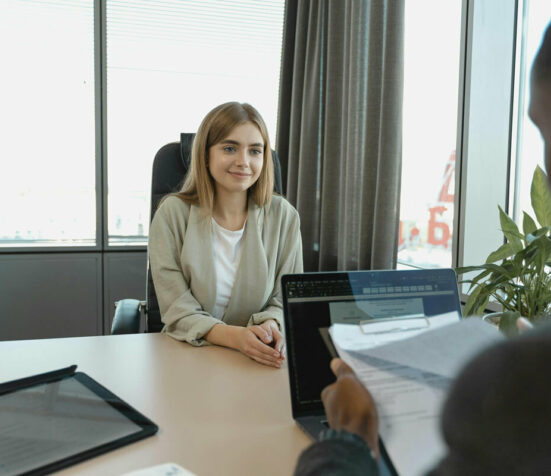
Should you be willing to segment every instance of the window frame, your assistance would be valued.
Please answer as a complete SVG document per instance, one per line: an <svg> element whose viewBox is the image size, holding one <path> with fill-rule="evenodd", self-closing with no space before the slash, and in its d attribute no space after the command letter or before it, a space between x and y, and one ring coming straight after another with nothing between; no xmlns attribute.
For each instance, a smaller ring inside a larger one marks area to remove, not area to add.
<svg viewBox="0 0 551 476"><path fill-rule="evenodd" d="M95 235L90 238L90 244L68 244L51 242L43 244L23 241L19 244L5 244L0 241L0 255L18 254L65 253L130 252L147 251L147 236L138 243L129 242L113 243L109 236L109 225L108 218L110 213L108 195L108 127L107 56L107 0L90 0L93 10L93 34L94 100L94 139L95 203L96 208L95 221ZM147 210L147 220L149 220L149 210Z"/></svg>
<svg viewBox="0 0 551 476"><path fill-rule="evenodd" d="M497 204L507 213L511 213L514 205L515 173L517 165L515 132L517 127L519 74L518 62L522 35L522 17L525 7L524 0L486 0L480 3L473 0L463 0L462 7L457 123L454 215L453 226L451 267L479 264L484 262L489 253L505 242L500 228ZM480 188L488 174L488 169L492 170L492 187L484 189L484 200L479 200ZM496 43L506 47L506 54L492 55L492 46ZM468 296L460 285L460 297L464 302ZM398 262L402 267L420 268L408 263ZM487 111L494 114L494 120L488 120ZM498 309L491 302L488 307L491 311Z"/></svg>
<svg viewBox="0 0 551 476"><path fill-rule="evenodd" d="M469 183L468 178L480 173L480 155L472 155L472 146L469 135L471 127L483 110L480 104L476 104L473 92L476 82L473 78L480 77L482 73L473 70L473 41L480 48L478 41L488 41L488 37L496 31L509 41L511 55L503 55L507 61L511 61L507 114L500 124L501 134L507 133L507 140L500 145L507 149L506 173L502 171L502 178L495 199L489 198L486 202L491 204L491 210L486 210L488 218L497 220L497 204L501 205L507 212L511 209L512 201L510 190L514 190L514 168L517 162L514 152L516 138L512 134L515 129L516 105L515 101L518 84L518 72L515 67L518 54L517 45L520 40L517 24L524 7L524 0L487 0L483 3L472 0L463 0L461 27L460 76L459 80L455 183L456 199L454 206L454 232L452 240L452 267L477 263L487 256L489 250L494 249L504 240L500 229L484 236L488 251L481 251L479 260L473 263L466 250L476 237L477 242L483 234L479 229L475 233L467 227L471 216L477 183ZM96 245L56 246L0 246L0 254L123 251L133 252L147 250L147 245L109 244L107 214L107 136L106 23L106 0L94 0L94 56L95 98L95 167L96 189ZM504 23L497 12L506 9L508 13L508 21ZM488 75L492 74L495 81L499 79L498 71L487 71ZM476 22L485 19L484 29Z"/></svg>
<svg viewBox="0 0 551 476"><path fill-rule="evenodd" d="M104 250L101 236L102 232L103 201L103 188L100 179L102 172L98 159L102 146L102 142L103 138L98 134L101 122L101 111L103 107L100 91L103 89L100 79L102 74L99 52L104 44L98 41L101 37L101 33L104 29L101 18L103 8L106 0L92 0L93 4L93 19L94 25L93 29L94 53L94 98L95 150L94 159L95 181L96 218L95 243L88 245L36 245L31 243L20 245L12 245L4 244L0 240L0 255L21 254L73 253L96 253Z"/></svg>
<svg viewBox="0 0 551 476"><path fill-rule="evenodd" d="M509 184L511 180L511 154L514 101L516 43L517 0L488 0L481 2L469 0L466 36L463 109L463 131L458 143L460 147L460 172L456 177L459 193L458 209L457 252L454 265L463 266L483 262L489 253L503 243L504 237L499 225L498 205L509 212ZM507 48L507 54L496 55L491 47L493 43L499 43L502 48ZM484 189L484 200L480 200L480 189Z"/></svg>

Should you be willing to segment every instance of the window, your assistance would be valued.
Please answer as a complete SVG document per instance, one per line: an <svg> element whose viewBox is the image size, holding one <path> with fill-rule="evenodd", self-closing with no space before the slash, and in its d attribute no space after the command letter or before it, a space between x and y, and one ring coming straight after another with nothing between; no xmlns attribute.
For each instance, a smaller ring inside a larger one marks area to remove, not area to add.
<svg viewBox="0 0 551 476"><path fill-rule="evenodd" d="M449 267L452 263L452 245L455 187L455 156L457 129L457 114L461 29L462 0L442 2L438 0L425 0L421 2L406 2L405 19L405 47L403 121L403 150L400 229L398 257L399 267L415 266L427 268L436 267Z"/></svg>
<svg viewBox="0 0 551 476"><path fill-rule="evenodd" d="M94 12L92 0L70 0L59 2L36 0L1 0L0 5L0 60L3 70L0 92L2 139L0 143L0 154L3 158L0 167L0 202L2 206L2 217L0 221L0 246L60 246L67 245L94 246L96 241L94 70Z"/></svg>
<svg viewBox="0 0 551 476"><path fill-rule="evenodd" d="M14 248L65 246L98 249L106 245L145 245L148 235L151 167L155 153L164 144L179 140L179 132L194 132L208 110L225 101L234 100L252 103L266 119L271 138L275 143L284 0L242 0L231 2L216 0L58 0L1 0L0 5L0 39L4 46L0 51L4 74L0 93L2 138L0 152L5 159L0 166L0 199L4 205L0 222L0 246ZM96 126L102 102L105 109L103 129L107 132L102 145ZM102 98L94 95L101 89L94 84L101 71L106 79L106 94ZM102 192L101 184L95 181L107 174L107 190ZM103 162L96 149L107 151L107 160ZM102 213L107 214L107 231L102 226ZM101 38L101 26L105 22L107 38ZM103 5L101 22L94 23ZM105 58L98 55L105 50Z"/></svg>
<svg viewBox="0 0 551 476"><path fill-rule="evenodd" d="M107 101L108 153L108 222L109 244L134 245L146 244L149 222L150 182L153 158L158 149L167 143L178 141L180 132L195 132L205 114L216 105L233 100L250 103L257 108L267 122L271 140L275 143L275 137L284 1L256 1L222 2L213 0L177 1L128 0L124 1L107 0Z"/></svg>
<svg viewBox="0 0 551 476"><path fill-rule="evenodd" d="M531 206L530 189L533 173L537 165L544 169L544 160L543 141L538 130L528 116L530 76L531 67L545 30L551 18L551 3L547 0L531 0L525 2L523 9L519 13L519 29L520 45L517 66L519 72L516 104L517 108L517 119L516 138L516 164L513 200L513 211L516 222L522 226L523 211L527 212L535 219Z"/></svg>

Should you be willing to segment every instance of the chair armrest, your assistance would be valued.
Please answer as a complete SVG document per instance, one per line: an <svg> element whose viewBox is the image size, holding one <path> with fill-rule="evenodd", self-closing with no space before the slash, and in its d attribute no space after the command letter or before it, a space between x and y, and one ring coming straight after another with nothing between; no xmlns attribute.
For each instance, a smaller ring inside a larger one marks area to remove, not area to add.
<svg viewBox="0 0 551 476"><path fill-rule="evenodd" d="M124 299L117 302L111 329L111 334L126 334L137 333L140 331L141 309L141 304L139 300L131 299Z"/></svg>

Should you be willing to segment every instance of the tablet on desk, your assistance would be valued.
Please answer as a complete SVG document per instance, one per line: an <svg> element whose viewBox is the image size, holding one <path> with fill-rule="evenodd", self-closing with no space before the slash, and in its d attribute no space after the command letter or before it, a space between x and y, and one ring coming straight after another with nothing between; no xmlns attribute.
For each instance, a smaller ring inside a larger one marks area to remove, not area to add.
<svg viewBox="0 0 551 476"><path fill-rule="evenodd" d="M45 474L63 468L152 435L158 431L157 425L83 372L75 372L76 365L67 368L5 383L0 385L0 475Z"/></svg>

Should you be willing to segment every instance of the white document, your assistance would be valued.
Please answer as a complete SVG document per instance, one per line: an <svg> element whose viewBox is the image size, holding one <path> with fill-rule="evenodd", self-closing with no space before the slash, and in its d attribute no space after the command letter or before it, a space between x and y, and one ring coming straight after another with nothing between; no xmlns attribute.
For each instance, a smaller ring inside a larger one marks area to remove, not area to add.
<svg viewBox="0 0 551 476"><path fill-rule="evenodd" d="M406 339L436 328L459 321L459 315L455 312L448 313L429 318L412 318L405 320L391 320L363 325L364 333L357 324L333 324L330 328L331 337L334 343L344 350L349 351L355 351L368 349L381 346L389 343ZM404 330L394 331L397 329L402 329L402 325ZM430 324L427 328L427 322ZM403 323L409 323L404 326Z"/></svg>
<svg viewBox="0 0 551 476"><path fill-rule="evenodd" d="M374 397L378 408L380 436L400 476L420 475L432 468L445 453L445 448L439 431L441 408L450 383L462 366L484 347L503 338L501 333L494 327L476 318L471 318L460 321L456 312L428 318L431 325L424 328L399 332L363 333L357 325L334 324L330 329L332 340L341 358L353 368L358 377Z"/></svg>

